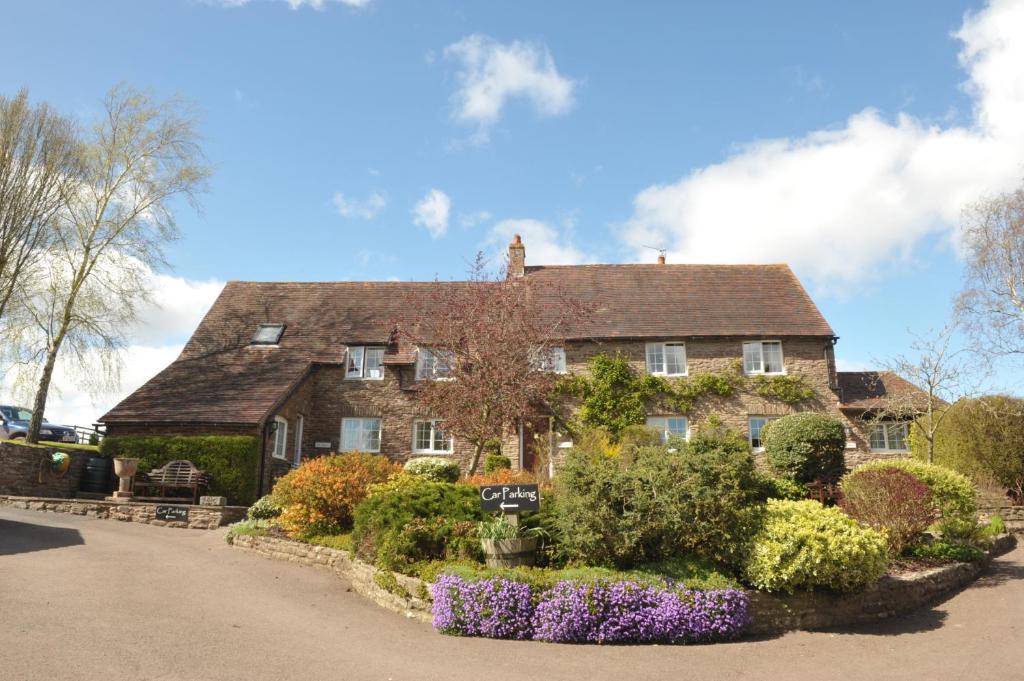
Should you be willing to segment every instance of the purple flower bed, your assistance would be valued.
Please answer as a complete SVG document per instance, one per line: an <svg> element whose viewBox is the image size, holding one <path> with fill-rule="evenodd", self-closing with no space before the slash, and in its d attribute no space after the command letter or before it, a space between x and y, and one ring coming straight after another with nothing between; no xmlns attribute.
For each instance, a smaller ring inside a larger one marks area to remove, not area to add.
<svg viewBox="0 0 1024 681"><path fill-rule="evenodd" d="M530 589L528 585L503 579L491 579L468 582L458 577L450 575L440 575L433 586L433 626L444 634L509 639L527 639L531 637L533 608Z"/></svg>
<svg viewBox="0 0 1024 681"><path fill-rule="evenodd" d="M553 642L632 643L676 643L705 642L736 638L749 623L749 599L744 592L734 589L699 591L668 586L660 588L629 581L583 583L563 580L533 599L528 585L501 579L488 579L470 582L451 575L442 575L434 585L434 626L443 633L458 635L541 640Z"/></svg>

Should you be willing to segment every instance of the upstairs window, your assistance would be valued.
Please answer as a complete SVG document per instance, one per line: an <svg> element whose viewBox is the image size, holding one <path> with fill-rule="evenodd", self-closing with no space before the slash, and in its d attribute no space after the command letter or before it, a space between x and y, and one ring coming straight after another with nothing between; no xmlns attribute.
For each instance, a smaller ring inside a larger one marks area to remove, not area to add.
<svg viewBox="0 0 1024 681"><path fill-rule="evenodd" d="M253 345L277 345L282 335L285 328L285 324L260 324L252 338L250 343Z"/></svg>
<svg viewBox="0 0 1024 681"><path fill-rule="evenodd" d="M907 451L908 423L880 422L873 425L869 437L869 443L872 450Z"/></svg>
<svg viewBox="0 0 1024 681"><path fill-rule="evenodd" d="M420 454L438 454L451 453L453 449L453 438L446 434L441 427L441 421L437 420L414 421L413 442L414 452Z"/></svg>
<svg viewBox="0 0 1024 681"><path fill-rule="evenodd" d="M749 374L784 374L784 367L781 341L757 341L753 342L743 342L744 373Z"/></svg>
<svg viewBox="0 0 1024 681"><path fill-rule="evenodd" d="M677 436L688 440L688 418L679 416L660 416L658 417L649 417L645 420L647 426L654 428L660 432L662 443L667 443L670 437Z"/></svg>
<svg viewBox="0 0 1024 681"><path fill-rule="evenodd" d="M345 379L381 380L384 376L383 371L383 363L384 347L351 346L348 348Z"/></svg>
<svg viewBox="0 0 1024 681"><path fill-rule="evenodd" d="M566 373L566 356L564 347L550 347L537 352L531 358L531 366L539 371L559 373Z"/></svg>
<svg viewBox="0 0 1024 681"><path fill-rule="evenodd" d="M417 354L417 380L430 380L447 379L451 377L452 369L454 362L454 353L447 350L435 350L424 348L420 348Z"/></svg>
<svg viewBox="0 0 1024 681"><path fill-rule="evenodd" d="M761 438L763 428L770 422L775 420L779 417L752 416L748 418L749 439L751 448L757 451L763 450L762 436Z"/></svg>
<svg viewBox="0 0 1024 681"><path fill-rule="evenodd" d="M666 342L662 343L646 343L646 358L647 372L654 375L677 376L687 375L687 367L685 347L685 342Z"/></svg>

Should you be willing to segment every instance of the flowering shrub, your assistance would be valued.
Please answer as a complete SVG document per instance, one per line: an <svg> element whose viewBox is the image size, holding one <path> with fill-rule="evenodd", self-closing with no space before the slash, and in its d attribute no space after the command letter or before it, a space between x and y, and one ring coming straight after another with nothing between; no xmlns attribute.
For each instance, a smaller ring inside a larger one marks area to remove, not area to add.
<svg viewBox="0 0 1024 681"><path fill-rule="evenodd" d="M907 472L894 468L873 470L861 470L847 474L841 481L842 498L839 506L853 518L877 530L885 530L891 556L899 557L905 548L924 533L936 516L928 486Z"/></svg>
<svg viewBox="0 0 1024 681"><path fill-rule="evenodd" d="M475 581L467 581L453 575L440 575L433 585L433 626L442 633L461 636L477 636L507 639L530 639L532 634L533 603L529 585L504 579L491 579Z"/></svg>
<svg viewBox="0 0 1024 681"><path fill-rule="evenodd" d="M453 575L441 575L434 584L434 626L444 634L522 639L530 638L554 642L611 642L666 643L703 642L737 637L749 623L749 599L741 590L695 591L667 584L659 586L631 581L586 581L566 580L539 591L525 583L497 577L473 581Z"/></svg>
<svg viewBox="0 0 1024 681"><path fill-rule="evenodd" d="M816 501L782 501L769 499L762 527L750 542L749 553L744 570L747 581L755 587L769 591L789 591L822 587L841 592L856 591L880 578L887 569L887 546L884 534L862 526L838 508L826 508Z"/></svg>
<svg viewBox="0 0 1024 681"><path fill-rule="evenodd" d="M537 605L534 638L554 642L578 642L611 643L617 642L660 643L704 642L734 638L749 624L749 598L740 590L701 591L644 585L630 581L587 583L564 581L542 594Z"/></svg>
<svg viewBox="0 0 1024 681"><path fill-rule="evenodd" d="M457 462L450 459L439 457L416 457L408 460L403 467L407 473L425 478L434 482L456 482L461 474L461 470Z"/></svg>
<svg viewBox="0 0 1024 681"><path fill-rule="evenodd" d="M526 484L534 484L538 482L537 478L533 473L521 470L503 469L498 469L489 473L475 475L468 478L465 482L472 485L513 484L517 483Z"/></svg>
<svg viewBox="0 0 1024 681"><path fill-rule="evenodd" d="M383 482L399 468L382 455L354 453L313 458L291 471L277 482L272 493L274 502L284 509L277 522L293 537L342 533L352 527L353 508L367 496L367 488L370 484Z"/></svg>

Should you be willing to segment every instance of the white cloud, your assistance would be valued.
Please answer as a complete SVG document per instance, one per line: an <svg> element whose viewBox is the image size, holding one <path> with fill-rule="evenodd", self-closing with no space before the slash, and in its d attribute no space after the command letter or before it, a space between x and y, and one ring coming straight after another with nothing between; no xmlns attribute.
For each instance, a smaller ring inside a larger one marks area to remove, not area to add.
<svg viewBox="0 0 1024 681"><path fill-rule="evenodd" d="M975 99L974 120L965 127L932 125L903 113L889 120L871 107L853 114L841 128L813 131L801 138L754 141L720 163L697 169L673 184L649 186L635 197L633 216L625 223L621 238L640 254L644 245L668 247L670 262L789 262L823 289L842 291L913 261L915 247L928 235L953 236L962 206L985 192L1001 191L1024 176L1024 1L996 0L981 12L967 17L956 35L964 44L959 59L970 76L965 88Z"/></svg>
<svg viewBox="0 0 1024 681"><path fill-rule="evenodd" d="M572 230L568 227L561 231L549 223L533 219L521 218L501 220L490 231L487 243L489 247L504 254L504 250L515 234L521 235L526 251L526 261L528 265L559 265L595 262L595 258L581 250L574 244L569 233Z"/></svg>
<svg viewBox="0 0 1024 681"><path fill-rule="evenodd" d="M859 372L871 370L871 367L867 363L857 360L853 360L840 357L836 357L836 368L838 371L849 372Z"/></svg>
<svg viewBox="0 0 1024 681"><path fill-rule="evenodd" d="M342 192L335 192L332 201L337 212L342 216L371 220L385 208L387 204L386 197L378 192L373 192L364 200L353 199L345 196Z"/></svg>
<svg viewBox="0 0 1024 681"><path fill-rule="evenodd" d="M164 274L149 273L149 285L153 292L152 301L140 308L138 320L127 332L128 345L118 352L122 367L118 386L102 387L91 378L102 361L98 353L89 353L84 363L65 353L58 356L45 414L51 422L73 425L91 426L99 417L173 361L223 288L223 281L196 281ZM13 400L31 408L34 384L17 383L14 370L0 376L0 393L2 401Z"/></svg>
<svg viewBox="0 0 1024 681"><path fill-rule="evenodd" d="M459 219L460 226L467 228L471 228L491 220L492 214L487 211L476 211L476 212L465 214L460 214Z"/></svg>
<svg viewBox="0 0 1024 681"><path fill-rule="evenodd" d="M423 199L416 203L412 211L414 218L414 224L425 227L430 233L432 238L437 239L441 237L447 232L451 207L451 198L442 191L437 189L431 189Z"/></svg>
<svg viewBox="0 0 1024 681"><path fill-rule="evenodd" d="M304 6L310 7L316 10L322 10L333 2L354 8L361 8L370 4L371 0L283 0L288 4L291 9L296 10ZM253 0L213 0L214 3L230 8L241 7L250 3Z"/></svg>
<svg viewBox="0 0 1024 681"><path fill-rule="evenodd" d="M460 122L477 126L476 142L487 141L489 127L498 121L508 100L517 97L527 99L540 116L555 116L567 114L574 105L575 82L559 73L546 45L517 41L501 43L485 35L474 34L446 47L444 53L447 58L457 60L460 65L457 77L459 88L452 96L454 118Z"/></svg>

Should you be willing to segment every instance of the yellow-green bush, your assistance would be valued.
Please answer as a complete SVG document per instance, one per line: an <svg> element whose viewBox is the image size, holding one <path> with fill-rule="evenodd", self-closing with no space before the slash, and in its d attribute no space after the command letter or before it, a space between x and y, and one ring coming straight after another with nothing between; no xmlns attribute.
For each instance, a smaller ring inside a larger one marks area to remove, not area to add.
<svg viewBox="0 0 1024 681"><path fill-rule="evenodd" d="M744 577L754 587L769 591L792 591L802 589L826 588L839 592L857 591L880 578L887 569L887 546L884 534L862 526L837 508L826 508L816 501L785 501L770 499L760 528L749 543Z"/></svg>

